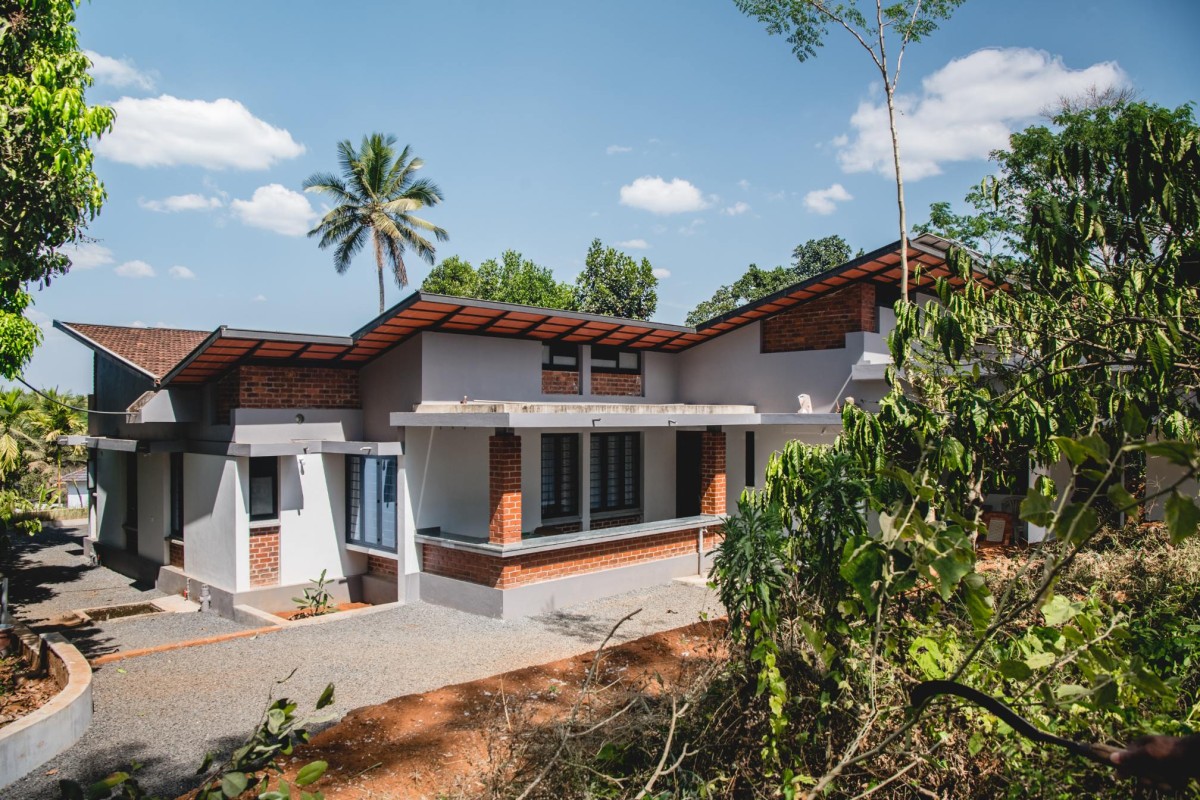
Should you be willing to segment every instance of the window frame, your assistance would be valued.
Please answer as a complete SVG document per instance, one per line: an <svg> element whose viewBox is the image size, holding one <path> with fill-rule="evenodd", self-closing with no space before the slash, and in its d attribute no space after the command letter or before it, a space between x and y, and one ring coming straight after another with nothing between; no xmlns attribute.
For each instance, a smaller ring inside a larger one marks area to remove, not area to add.
<svg viewBox="0 0 1200 800"><path fill-rule="evenodd" d="M248 497L249 517L250 523L264 523L277 522L279 518L280 507L279 496L280 492L279 477L279 458L275 456L249 457ZM270 512L254 513L254 481L256 477L261 478L270 476L272 480L272 490L271 494L272 508Z"/></svg>
<svg viewBox="0 0 1200 800"><path fill-rule="evenodd" d="M541 490L540 505L542 521L570 519L580 517L580 436L574 433L543 433L541 437ZM553 471L549 481L554 502L547 503L547 477L548 455ZM569 488L569 501L563 501L564 488ZM561 468L564 459L568 462L566 469ZM562 448L563 443L567 445L566 452ZM567 457L562 459L564 452ZM548 454L548 444L551 448Z"/></svg>
<svg viewBox="0 0 1200 800"><path fill-rule="evenodd" d="M127 452L125 458L125 502L123 528L128 531L137 532L139 524L138 460L139 454L135 452Z"/></svg>
<svg viewBox="0 0 1200 800"><path fill-rule="evenodd" d="M621 374L641 375L642 371L643 360L641 351L613 346L605 345L593 345L590 349L590 368L592 373ZM621 367L621 355L632 355L636 360L636 367ZM612 361L615 366L598 366L596 362L598 353L604 354L601 358ZM611 358L606 357L611 354Z"/></svg>
<svg viewBox="0 0 1200 800"><path fill-rule="evenodd" d="M400 500L398 458L393 455L367 455L347 454L345 466L346 494L345 505L345 539L346 545L390 553L398 553L400 534L398 517L394 522L393 538L395 543L389 546L384 543L383 513L377 514L373 540L364 537L358 523L363 495L363 482L368 476L367 461L375 465L368 473L378 480L380 463L390 464L390 469L384 469L382 483L376 487L376 502L380 509L387 504L389 475L391 479L391 501L398 509Z"/></svg>
<svg viewBox="0 0 1200 800"><path fill-rule="evenodd" d="M180 452L171 452L169 456L169 466L170 470L169 483L169 513L167 538L182 541L184 537L184 454Z"/></svg>
<svg viewBox="0 0 1200 800"><path fill-rule="evenodd" d="M563 342L543 342L542 371L557 371L578 372L580 368L580 347L577 343ZM569 356L574 359L574 363L569 365L554 363L554 358L564 356Z"/></svg>
<svg viewBox="0 0 1200 800"><path fill-rule="evenodd" d="M589 473L589 508L591 513L600 515L643 510L643 450L641 432L606 432L590 434ZM613 483L623 486L631 486L633 493L632 501L619 500L610 504L608 500L609 490ZM610 439L618 441L620 445L616 454L611 460L607 443ZM623 473L627 464L631 465L633 474L631 479ZM632 448L632 459L628 456Z"/></svg>

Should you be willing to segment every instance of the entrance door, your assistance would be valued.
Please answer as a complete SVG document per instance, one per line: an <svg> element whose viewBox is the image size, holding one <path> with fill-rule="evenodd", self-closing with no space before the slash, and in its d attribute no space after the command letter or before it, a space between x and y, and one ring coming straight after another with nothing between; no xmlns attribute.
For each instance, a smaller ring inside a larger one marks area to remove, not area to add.
<svg viewBox="0 0 1200 800"><path fill-rule="evenodd" d="M677 431L676 446L676 517L696 516L700 514L701 504L701 433L696 431Z"/></svg>

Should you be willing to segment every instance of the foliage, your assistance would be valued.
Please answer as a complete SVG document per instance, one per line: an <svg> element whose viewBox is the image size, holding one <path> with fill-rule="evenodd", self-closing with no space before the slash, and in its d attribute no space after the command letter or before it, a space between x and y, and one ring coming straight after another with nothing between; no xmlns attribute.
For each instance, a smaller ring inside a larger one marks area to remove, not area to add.
<svg viewBox="0 0 1200 800"><path fill-rule="evenodd" d="M551 269L524 258L521 253L513 250L506 250L499 260L489 259L483 262L478 269L477 297L485 300L521 304L553 309L574 310L575 300L571 285L556 280Z"/></svg>
<svg viewBox="0 0 1200 800"><path fill-rule="evenodd" d="M839 27L849 34L869 56L882 81L888 112L897 195L898 218L901 246L901 289L903 300L908 301L909 280L906 209L895 100L895 95L904 55L909 44L919 42L936 30L938 21L947 19L964 0L901 0L885 5L879 0L872 4L864 0L831 3L826 0L733 0L740 10L762 22L770 35L782 35L791 46L793 53L801 63L815 57L830 26ZM890 61L889 50L895 57L895 62Z"/></svg>
<svg viewBox="0 0 1200 800"><path fill-rule="evenodd" d="M470 263L458 256L452 256L443 260L431 269L421 286L422 292L462 297L478 297L478 273Z"/></svg>
<svg viewBox="0 0 1200 800"><path fill-rule="evenodd" d="M308 617L323 615L335 610L334 596L326 589L331 580L326 577L327 570L323 569L319 577L311 580L312 586L304 588L303 597L296 597L292 599L300 612L297 616Z"/></svg>
<svg viewBox="0 0 1200 800"><path fill-rule="evenodd" d="M11 378L18 374L41 339L39 328L21 315L32 301L27 291L29 283L49 285L53 278L66 273L71 264L62 247L81 240L85 225L97 214L105 198L104 187L94 173L89 141L110 129L114 118L111 108L86 105L84 94L91 82L88 59L80 51L74 26L75 0L20 0L4 4L0 17L0 208L6 209L0 217L0 375Z"/></svg>
<svg viewBox="0 0 1200 800"><path fill-rule="evenodd" d="M612 247L604 247L598 238L593 240L586 255L584 268L576 279L575 300L578 311L635 319L646 320L653 316L657 306L656 288L658 280L648 259L644 258L639 262Z"/></svg>
<svg viewBox="0 0 1200 800"><path fill-rule="evenodd" d="M819 239L811 239L797 246L793 251L793 262L790 268L778 266L770 270L764 270L752 263L742 276L732 284L720 287L711 298L698 304L688 315L686 321L690 325L695 325L729 312L743 305L781 290L842 264L849 259L852 250L843 238L836 234Z"/></svg>
<svg viewBox="0 0 1200 800"><path fill-rule="evenodd" d="M357 151L348 139L337 145L341 176L317 172L304 181L304 190L322 194L337 203L307 235L318 236L320 249L334 247L334 266L339 275L346 273L353 258L369 241L373 246L377 270L380 313L385 309L384 266L386 262L400 288L408 285L404 253L409 248L432 265L436 246L425 237L430 233L438 242L448 239L447 231L413 213L442 202L443 196L437 185L427 179L414 177L424 165L423 160L412 155L408 144L397 154L395 136L373 133L364 137Z"/></svg>
<svg viewBox="0 0 1200 800"><path fill-rule="evenodd" d="M259 725L243 745L234 750L230 757L214 769L215 755L209 753L195 775L204 777L198 788L185 794L194 800L232 800L249 791L259 800L323 800L321 791L310 792L306 789L323 775L329 765L323 761L314 761L301 768L291 784L281 778L271 790L272 779L283 772L277 762L280 756L291 756L297 744L307 743L311 737L309 727L332 719L331 714L296 717L297 705L286 698L270 701ZM139 764L133 764L128 771L116 772L86 788L75 781L61 780L59 786L64 800L103 800L109 798L128 800L160 800L147 793L135 779ZM334 701L334 687L329 683L316 703L317 712L329 706Z"/></svg>

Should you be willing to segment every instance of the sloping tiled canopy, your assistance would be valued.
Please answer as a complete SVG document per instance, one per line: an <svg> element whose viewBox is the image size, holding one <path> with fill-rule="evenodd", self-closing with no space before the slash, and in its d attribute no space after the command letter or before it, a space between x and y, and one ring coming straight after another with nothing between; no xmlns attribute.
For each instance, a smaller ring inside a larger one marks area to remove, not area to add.
<svg viewBox="0 0 1200 800"><path fill-rule="evenodd" d="M220 328L208 335L165 374L159 373L157 383L199 384L213 379L241 362L317 366L360 366L421 332L430 331L609 346L651 351L676 352L854 283L868 280L896 288L900 280L899 241L702 324L698 328L416 292L348 337L282 333ZM910 289L927 288L934 278L948 276L944 255L948 241L928 234L909 241Z"/></svg>

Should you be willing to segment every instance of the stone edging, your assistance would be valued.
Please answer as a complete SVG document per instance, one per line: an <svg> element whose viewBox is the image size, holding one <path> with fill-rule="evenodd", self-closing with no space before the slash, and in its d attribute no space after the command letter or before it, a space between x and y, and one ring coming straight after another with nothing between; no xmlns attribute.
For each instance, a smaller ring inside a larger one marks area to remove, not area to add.
<svg viewBox="0 0 1200 800"><path fill-rule="evenodd" d="M92 671L83 655L60 634L54 633L38 636L23 625L17 623L13 628L24 654L33 666L43 662L61 689L51 700L33 712L0 730L0 787L9 785L76 743L89 726L93 711L92 688Z"/></svg>

